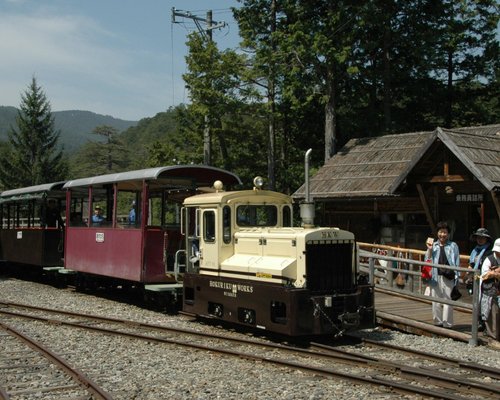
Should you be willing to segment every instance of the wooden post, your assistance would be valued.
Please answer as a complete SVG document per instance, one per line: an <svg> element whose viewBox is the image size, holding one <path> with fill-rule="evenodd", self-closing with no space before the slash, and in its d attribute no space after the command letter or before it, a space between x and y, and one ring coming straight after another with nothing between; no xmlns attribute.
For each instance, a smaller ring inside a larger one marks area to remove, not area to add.
<svg viewBox="0 0 500 400"><path fill-rule="evenodd" d="M495 192L492 190L490 191L492 199L492 200L495 206L499 218L500 220L500 204Z"/></svg>
<svg viewBox="0 0 500 400"><path fill-rule="evenodd" d="M417 184L416 186L419 193L420 200L424 209L426 216L428 222L431 227L431 228L434 233L436 229L434 220L433 220L428 203L425 197L421 184Z"/></svg>

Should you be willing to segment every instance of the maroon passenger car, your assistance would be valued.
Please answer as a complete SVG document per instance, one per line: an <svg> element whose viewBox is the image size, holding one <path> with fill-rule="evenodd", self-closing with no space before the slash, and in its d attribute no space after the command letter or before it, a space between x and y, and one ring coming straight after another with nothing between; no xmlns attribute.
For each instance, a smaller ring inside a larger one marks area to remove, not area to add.
<svg viewBox="0 0 500 400"><path fill-rule="evenodd" d="M241 184L237 176L224 170L208 166L188 165L174 165L105 175L68 181L64 186L67 191L66 204L67 210L66 217L68 221L66 231L65 268L87 277L106 277L108 282L119 284L134 283L146 284L175 283L178 274L182 272L180 263L175 261L176 252L183 247L181 231L181 210L183 198L200 192L200 187L210 187L215 180L221 180L229 185Z"/></svg>

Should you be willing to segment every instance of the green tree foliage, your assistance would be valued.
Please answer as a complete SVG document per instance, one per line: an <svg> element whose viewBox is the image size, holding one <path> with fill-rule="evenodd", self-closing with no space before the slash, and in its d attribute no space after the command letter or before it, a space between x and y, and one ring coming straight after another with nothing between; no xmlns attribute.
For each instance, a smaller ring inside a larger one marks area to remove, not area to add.
<svg viewBox="0 0 500 400"><path fill-rule="evenodd" d="M343 54L336 49L349 41L343 32L344 41L335 37L335 32L340 32L344 27L341 13L344 2L337 7L333 2L303 2L263 0L244 0L240 9L234 11L243 40L241 44L247 54L251 55L248 75L263 92L267 92L267 116L269 120L269 134L268 143L272 142L271 131L274 127L276 142L276 189L287 192L295 190L298 178L303 179L303 160L304 152L309 147L314 148L313 157L320 160L325 148L325 137L328 144L328 155L333 152L337 134L336 113L335 107L336 91L335 82L340 87L343 77L352 70L346 60L347 49L342 49ZM333 68L345 72L333 75ZM269 157L269 164L274 159ZM270 145L269 152L274 151Z"/></svg>
<svg viewBox="0 0 500 400"><path fill-rule="evenodd" d="M71 174L72 178L102 175L127 170L130 164L129 159L129 151L124 142L117 129L107 125L103 125L95 128L92 133L101 136L105 136L105 142L91 141L85 144L72 159L71 168Z"/></svg>
<svg viewBox="0 0 500 400"><path fill-rule="evenodd" d="M165 112L159 113L155 116L150 118L145 118L140 121L137 126L127 129L121 136L126 145L131 151L131 168L139 168L145 164L149 165L148 160L150 156L149 149L152 143L157 142L170 142L178 128L178 124L176 118L177 111L173 107ZM185 108L182 105L178 108Z"/></svg>
<svg viewBox="0 0 500 400"><path fill-rule="evenodd" d="M209 164L220 163L226 168L231 167L231 160L229 155L227 139L222 124L222 117L229 114L236 116L235 112L249 93L240 82L245 61L244 57L231 50L219 51L215 42L205 40L201 35L194 33L189 36L187 44L189 48L189 53L186 59L189 71L183 77L189 90L189 95L192 102L189 106L189 111L192 115L191 124L195 125L198 132L204 140L204 152L210 151L210 155L204 154L204 160ZM218 149L212 154L211 147Z"/></svg>
<svg viewBox="0 0 500 400"><path fill-rule="evenodd" d="M21 96L22 100L16 121L18 126L10 130L8 134L8 144L4 149L0 163L0 181L4 189L29 186L65 179L67 172L67 163L63 156L63 149L58 146L58 140L60 133L54 129L54 119L51 113L51 107L42 88L38 86L35 76L28 88Z"/></svg>
<svg viewBox="0 0 500 400"><path fill-rule="evenodd" d="M185 106L180 106L175 109L167 113L159 114L152 119L148 131L155 126L162 126L166 122L175 123L169 130L163 131L163 135L155 140L146 147L149 155L146 164L151 167L162 166L176 164L203 164L203 152L201 138L196 132L196 128L192 128L190 120L186 118L187 114Z"/></svg>
<svg viewBox="0 0 500 400"><path fill-rule="evenodd" d="M242 38L240 55L228 50L220 52L214 42L206 42L195 33L189 37L188 73L184 75L192 102L180 115L179 132L193 144L197 151L203 151L203 132L208 118L215 148L213 164L237 171L245 165L243 174L262 169L262 157L249 158L250 164L238 162L247 159L245 148L260 148L259 154L267 154L267 168L269 180L276 176L276 189L284 191L293 191L303 179L303 155L309 146L313 148L313 165L319 165L352 137L366 136L431 129L438 127L497 122L498 101L495 95L498 52L498 42L494 32L498 22L498 13L492 1L465 0L457 2L374 0L368 2L313 0L240 0L241 7L234 10ZM155 157L168 161L176 154L171 142L155 148ZM454 43L452 70L448 61L450 43ZM453 102L449 102L449 76L453 80ZM245 132L247 120L254 121L251 130Z"/></svg>
<svg viewBox="0 0 500 400"><path fill-rule="evenodd" d="M433 71L445 89L444 112L445 126L450 127L456 126L462 112L468 111L459 105L467 101L473 92L476 97L488 91L487 87L495 81L495 72L498 71L499 63L498 27L499 13L498 2L493 0L464 0L460 1L446 0L441 2L436 17L436 35L434 36L435 52ZM469 114L469 118L473 115Z"/></svg>
<svg viewBox="0 0 500 400"><path fill-rule="evenodd" d="M308 144L300 137L306 137L315 151L322 142L326 158L352 137L433 129L437 126L460 126L498 122L498 54L498 8L493 1L416 1L374 0L367 2L317 0L313 1L289 0L241 0L242 7L234 11L243 38L242 47L253 55L251 68L257 71L257 75L269 79L272 65L276 84L278 117L283 131L283 142L302 153ZM271 29L271 10L274 2L276 7L275 31ZM324 129L324 139L319 136L320 129ZM323 127L317 123L323 118Z"/></svg>

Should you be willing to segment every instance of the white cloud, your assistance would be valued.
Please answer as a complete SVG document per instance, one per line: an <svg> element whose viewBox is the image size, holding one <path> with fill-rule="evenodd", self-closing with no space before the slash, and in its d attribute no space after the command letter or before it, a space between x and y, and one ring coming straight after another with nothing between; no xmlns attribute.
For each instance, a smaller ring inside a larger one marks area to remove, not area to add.
<svg viewBox="0 0 500 400"><path fill-rule="evenodd" d="M26 15L15 14L3 15L0 27L0 53L2 57L0 64L0 104L18 106L21 92L25 90L34 75L46 93L54 110L71 109L85 109L101 113L107 113L120 118L135 119L151 116L151 109L163 110L170 101L165 102L165 94L157 92L168 85L166 74L155 73L156 65L167 65L167 55L159 55L134 48L127 48L128 44L118 36L98 25L94 20L76 15L58 15L43 12ZM151 70L144 69L144 62L151 64ZM142 72L136 72L137 64L141 64Z"/></svg>

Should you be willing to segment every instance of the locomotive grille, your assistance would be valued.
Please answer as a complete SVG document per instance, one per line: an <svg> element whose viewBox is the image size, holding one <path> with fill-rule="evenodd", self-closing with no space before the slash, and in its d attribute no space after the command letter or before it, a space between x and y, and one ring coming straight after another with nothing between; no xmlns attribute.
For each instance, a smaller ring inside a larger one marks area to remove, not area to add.
<svg viewBox="0 0 500 400"><path fill-rule="evenodd" d="M353 264L353 260L354 242L339 243L335 242L313 242L306 244L306 270L307 288L314 293L330 293L334 292L341 293L352 292L355 288L355 280Z"/></svg>

